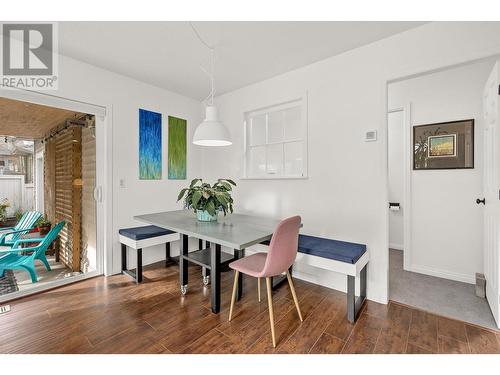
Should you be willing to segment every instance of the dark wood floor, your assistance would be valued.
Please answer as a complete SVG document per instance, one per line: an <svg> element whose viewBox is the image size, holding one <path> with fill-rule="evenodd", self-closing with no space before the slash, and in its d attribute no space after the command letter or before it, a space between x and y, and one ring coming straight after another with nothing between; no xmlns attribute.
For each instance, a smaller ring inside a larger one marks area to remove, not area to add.
<svg viewBox="0 0 500 375"><path fill-rule="evenodd" d="M159 263L145 268L145 282L137 287L128 276L99 277L16 301L11 303L12 312L0 315L0 353L7 353L500 353L500 333L434 315L392 302L387 305L367 302L356 324L350 324L345 317L345 294L298 280L294 281L305 322L299 322L288 287L284 285L273 294L278 348L272 349L268 318L267 303L263 292L263 301L259 304L257 300L256 281L250 278L245 280L245 295L236 307L233 322L227 322L231 288L231 273L223 273L221 314L211 314L210 307L209 289L202 286L199 268L191 268L190 289L187 296L181 297L178 288L178 274L176 266L165 268Z"/></svg>

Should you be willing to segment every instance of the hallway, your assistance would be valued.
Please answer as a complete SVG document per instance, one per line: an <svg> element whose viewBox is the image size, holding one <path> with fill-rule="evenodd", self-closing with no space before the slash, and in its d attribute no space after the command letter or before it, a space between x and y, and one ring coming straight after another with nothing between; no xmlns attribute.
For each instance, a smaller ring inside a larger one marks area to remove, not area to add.
<svg viewBox="0 0 500 375"><path fill-rule="evenodd" d="M394 301L447 317L460 320L488 328L497 329L495 322L486 299L480 298L475 295L475 289L474 285L416 273L403 270L403 252L399 250L389 249L389 256L390 278L389 298Z"/></svg>

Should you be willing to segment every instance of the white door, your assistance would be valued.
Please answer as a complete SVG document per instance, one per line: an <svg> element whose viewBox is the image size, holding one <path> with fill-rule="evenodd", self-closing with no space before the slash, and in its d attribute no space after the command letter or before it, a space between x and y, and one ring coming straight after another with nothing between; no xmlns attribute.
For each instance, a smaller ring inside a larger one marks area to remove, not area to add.
<svg viewBox="0 0 500 375"><path fill-rule="evenodd" d="M499 131L500 125L499 110L500 100L499 102L500 86L499 64L497 61L487 81L484 92L484 109L485 123L484 146L484 196L485 200L484 215L484 272L486 280L486 296L492 312L498 326L500 327L500 309L499 282L500 260L499 254L500 250L499 246L500 214L500 187L498 177L498 171L500 167L499 152Z"/></svg>

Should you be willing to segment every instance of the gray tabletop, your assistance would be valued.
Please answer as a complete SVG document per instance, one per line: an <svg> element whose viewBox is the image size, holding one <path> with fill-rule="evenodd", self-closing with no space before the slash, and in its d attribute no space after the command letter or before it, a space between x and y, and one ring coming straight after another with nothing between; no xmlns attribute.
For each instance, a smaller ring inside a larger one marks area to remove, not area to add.
<svg viewBox="0 0 500 375"><path fill-rule="evenodd" d="M179 210L134 216L134 219L143 222L208 241L232 248L240 250L269 239L280 221L272 219L249 215L237 214L229 214L225 217L220 215L217 222L201 222L197 221L195 212L186 210Z"/></svg>

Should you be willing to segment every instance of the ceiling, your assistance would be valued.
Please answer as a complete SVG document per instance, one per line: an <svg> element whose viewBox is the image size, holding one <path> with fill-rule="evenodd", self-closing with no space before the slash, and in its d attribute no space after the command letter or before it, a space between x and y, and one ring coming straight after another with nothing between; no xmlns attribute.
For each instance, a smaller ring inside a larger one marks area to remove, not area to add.
<svg viewBox="0 0 500 375"><path fill-rule="evenodd" d="M8 136L27 139L40 139L49 133L50 130L62 124L69 119L75 119L80 117L84 114L66 110L9 99L0 97L0 136Z"/></svg>
<svg viewBox="0 0 500 375"><path fill-rule="evenodd" d="M373 42L421 25L424 22L193 22L194 26L205 42L216 47L216 95L222 94ZM203 99L209 94L209 81L200 66L208 67L210 52L196 36L188 22L60 22L59 27L59 49L62 54L196 99Z"/></svg>

